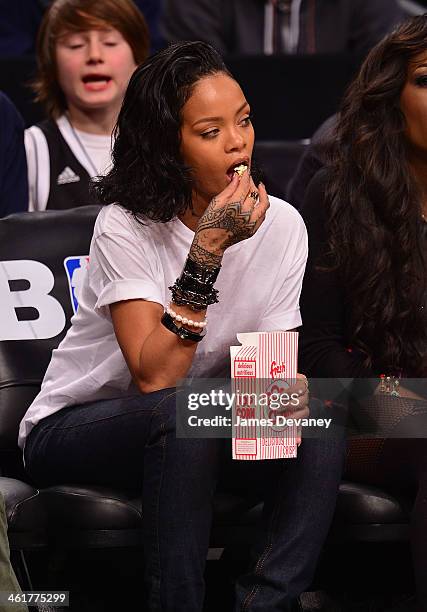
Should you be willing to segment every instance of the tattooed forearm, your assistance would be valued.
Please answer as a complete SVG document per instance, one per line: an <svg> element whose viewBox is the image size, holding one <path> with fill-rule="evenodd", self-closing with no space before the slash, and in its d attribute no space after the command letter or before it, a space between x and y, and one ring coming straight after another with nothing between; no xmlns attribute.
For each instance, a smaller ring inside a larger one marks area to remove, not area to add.
<svg viewBox="0 0 427 612"><path fill-rule="evenodd" d="M229 202L226 207L215 208L218 202L214 199L199 221L192 247L190 253L192 258L204 265L214 266L213 262L215 258L219 263L225 249L234 244L252 236L255 230L256 222L250 222L251 211L242 211L242 201Z"/></svg>
<svg viewBox="0 0 427 612"><path fill-rule="evenodd" d="M218 255L211 252L202 247L198 242L197 234L193 241L192 245L190 249L189 255L192 260L207 268L217 268L221 266L222 254Z"/></svg>

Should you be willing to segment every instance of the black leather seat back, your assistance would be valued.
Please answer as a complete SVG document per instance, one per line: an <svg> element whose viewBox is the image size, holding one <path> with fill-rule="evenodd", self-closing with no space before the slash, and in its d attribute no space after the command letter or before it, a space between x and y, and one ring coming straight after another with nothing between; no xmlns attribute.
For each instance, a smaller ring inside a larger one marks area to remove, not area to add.
<svg viewBox="0 0 427 612"><path fill-rule="evenodd" d="M240 84L251 107L257 140L296 140L310 138L321 123L337 111L341 99L359 64L359 59L346 54L330 55L296 55L277 54L253 56L234 56L226 59L227 66Z"/></svg>
<svg viewBox="0 0 427 612"><path fill-rule="evenodd" d="M269 194L279 197L288 201L288 185L298 166L299 161L309 145L309 140L291 141L262 141L257 140L255 144L254 153L254 158L263 175L264 180Z"/></svg>
<svg viewBox="0 0 427 612"><path fill-rule="evenodd" d="M14 214L0 220L0 437L0 453L17 451L17 434L19 423L32 400L38 391L53 350L63 338L69 326L75 305L73 298L74 284L73 275L76 269L86 265L94 223L99 210L98 205L69 210Z"/></svg>

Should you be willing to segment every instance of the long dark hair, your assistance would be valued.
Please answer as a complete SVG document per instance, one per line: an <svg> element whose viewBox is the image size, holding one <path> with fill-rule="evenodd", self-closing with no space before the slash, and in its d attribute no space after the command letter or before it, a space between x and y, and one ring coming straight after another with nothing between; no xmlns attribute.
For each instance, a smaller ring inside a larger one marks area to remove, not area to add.
<svg viewBox="0 0 427 612"><path fill-rule="evenodd" d="M98 199L103 204L116 202L135 214L141 221L144 216L154 221L167 222L191 205L192 193L191 170L183 164L180 153L181 111L198 80L206 76L222 72L231 76L218 52L211 45L201 42L185 42L174 44L152 56L134 72L129 84L114 132L115 142L112 155L114 164L110 172L93 186Z"/></svg>
<svg viewBox="0 0 427 612"><path fill-rule="evenodd" d="M408 20L379 43L366 58L357 77L349 88L342 105L337 131L337 145L334 150L331 177L328 190L330 249L345 286L351 334L350 342L364 354L366 364L384 372L400 370L411 375L426 375L427 331L425 308L427 285L426 244L421 216L422 208L420 190L409 168L405 132L405 118L400 108L400 97L407 78L409 62L418 54L427 51L427 14Z"/></svg>

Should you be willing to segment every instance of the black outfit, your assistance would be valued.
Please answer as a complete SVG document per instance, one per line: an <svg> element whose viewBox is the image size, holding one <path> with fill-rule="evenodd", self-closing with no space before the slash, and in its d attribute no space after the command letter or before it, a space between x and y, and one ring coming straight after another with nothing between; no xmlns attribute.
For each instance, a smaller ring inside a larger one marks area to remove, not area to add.
<svg viewBox="0 0 427 612"><path fill-rule="evenodd" d="M24 144L24 126L22 118L13 104L4 94L0 92L0 218L12 213L26 211L28 207L28 186L27 165Z"/></svg>
<svg viewBox="0 0 427 612"><path fill-rule="evenodd" d="M315 177L308 188L301 212L307 228L309 240L309 251L301 298L301 314L303 322L303 330L300 341L302 362L299 362L303 372L318 377L365 377L374 376L370 369L365 367L361 357L355 352L347 352L350 344L347 334L347 328L344 290L335 272L320 272L315 268L319 265L329 263L326 258L327 238L325 227L326 217L325 190L328 179L328 170L322 170Z"/></svg>
<svg viewBox="0 0 427 612"><path fill-rule="evenodd" d="M405 16L395 0L301 0L299 33L297 53L336 53L349 52L362 57ZM261 0L166 0L163 12L162 28L165 38L169 43L184 40L202 40L212 44L223 54L262 54L264 50L264 13L266 1ZM279 5L290 5L292 2L277 2L277 23L284 17ZM279 43L277 52L284 52Z"/></svg>
<svg viewBox="0 0 427 612"><path fill-rule="evenodd" d="M328 170L322 170L315 177L308 188L301 212L307 227L309 240L309 254L301 298L301 313L304 324L300 336L299 369L310 377L341 378L363 378L376 377L381 372L366 367L357 351L348 352L349 340L348 315L345 305L345 292L336 272L319 270L318 267L327 263L326 252L327 247L325 190L328 179ZM418 596L421 607L427 611L427 584L425 580L427 573L427 440L423 438L390 438L357 440L350 441L346 475L352 480L385 486L400 493L404 492L415 498L411 516L411 542ZM401 399L393 405L403 412L407 404L424 409L423 421L419 421L422 427L425 420L425 401ZM423 397L427 397L426 383L421 379L411 381L405 378L405 385ZM401 420L415 418L412 413L408 417L399 413ZM393 402L389 402L392 410Z"/></svg>
<svg viewBox="0 0 427 612"><path fill-rule="evenodd" d="M351 345L348 326L348 314L345 304L345 291L336 271L319 271L317 267L327 267L330 263L326 257L328 236L325 228L326 216L325 190L329 179L329 169L324 169L317 173L309 185L301 211L308 232L309 250L301 297L301 312L303 323L303 329L300 340L301 356L304 372L317 377L356 378L366 378L379 376L382 372L365 366L361 355ZM414 379L410 387L424 396L423 387L419 387ZM427 224L421 221L423 230L427 242ZM412 377L411 372L406 372L405 376Z"/></svg>
<svg viewBox="0 0 427 612"><path fill-rule="evenodd" d="M46 209L67 209L96 203L95 199L89 194L90 177L86 170L76 158L69 146L63 137L55 121L50 118L36 125L42 130L46 138L49 150L50 170L50 184L49 195Z"/></svg>
<svg viewBox="0 0 427 612"><path fill-rule="evenodd" d="M327 164L328 151L335 140L335 133L338 117L336 113L322 123L313 135L309 146L299 161L295 174L289 182L287 189L287 199L293 206L299 210L303 203L306 190L316 173Z"/></svg>

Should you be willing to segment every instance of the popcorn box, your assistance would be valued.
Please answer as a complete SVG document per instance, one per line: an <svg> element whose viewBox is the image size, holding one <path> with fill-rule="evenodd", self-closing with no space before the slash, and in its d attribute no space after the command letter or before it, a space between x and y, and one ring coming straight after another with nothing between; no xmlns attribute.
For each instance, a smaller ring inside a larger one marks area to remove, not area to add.
<svg viewBox="0 0 427 612"><path fill-rule="evenodd" d="M296 378L297 370L298 332L259 332L236 334L241 346L230 346L232 389L234 396L232 418L233 428L232 451L233 459L242 460L278 459L297 457L297 425L282 424L289 418L284 413L295 406L286 391ZM285 405L287 396L290 404Z"/></svg>

